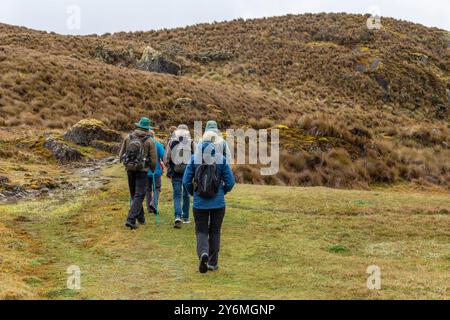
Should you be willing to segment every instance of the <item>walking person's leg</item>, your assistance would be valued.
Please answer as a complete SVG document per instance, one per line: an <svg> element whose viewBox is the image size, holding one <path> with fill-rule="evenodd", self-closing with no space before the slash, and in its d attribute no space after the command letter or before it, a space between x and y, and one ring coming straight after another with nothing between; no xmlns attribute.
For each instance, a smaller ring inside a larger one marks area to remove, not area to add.
<svg viewBox="0 0 450 320"><path fill-rule="evenodd" d="M211 209L211 213L209 229L209 259L208 266L210 270L217 270L218 266L219 253L220 249L220 245L221 229L225 213L225 208L218 209L212 210Z"/></svg>
<svg viewBox="0 0 450 320"><path fill-rule="evenodd" d="M159 202L159 197L161 192L162 184L162 178L160 177L155 177L155 187L153 199L153 207L159 212L158 206Z"/></svg>
<svg viewBox="0 0 450 320"><path fill-rule="evenodd" d="M200 260L199 272L203 273L207 272L208 267L207 266L208 260L209 246L208 242L209 232L209 221L210 215L209 210L194 209L193 210L195 222L195 227L197 243L197 254Z"/></svg>
<svg viewBox="0 0 450 320"><path fill-rule="evenodd" d="M147 210L149 214L152 212L153 212L151 207L152 203L153 189L153 184L152 179L154 179L150 176L147 177L146 197L146 204Z"/></svg>
<svg viewBox="0 0 450 320"><path fill-rule="evenodd" d="M128 184L130 196L130 208L131 208L135 193L135 187L136 181L135 172L128 171L127 174L128 180Z"/></svg>
<svg viewBox="0 0 450 320"><path fill-rule="evenodd" d="M143 206L143 202L145 197L147 176L146 172L135 172L133 173L135 180L135 189L134 196L127 221L127 225L131 228L134 227L137 219L142 219Z"/></svg>
<svg viewBox="0 0 450 320"><path fill-rule="evenodd" d="M189 217L190 215L190 197L189 193L183 184L183 209L182 207L183 215L183 222L186 223L190 223Z"/></svg>
<svg viewBox="0 0 450 320"><path fill-rule="evenodd" d="M180 178L173 177L172 180L173 193L174 213L175 223L175 227L181 227L182 210L181 206L182 194L182 182Z"/></svg>
<svg viewBox="0 0 450 320"><path fill-rule="evenodd" d="M136 223L135 219L134 222L131 217L131 209L133 204L133 200L135 195L136 185L136 177L135 172L127 171L128 183L129 191L130 195L129 206L128 216L126 222L126 226L131 228L132 229L136 227Z"/></svg>
<svg viewBox="0 0 450 320"><path fill-rule="evenodd" d="M147 173L143 172L145 173L145 176L140 173L138 175L138 179L136 179L141 181L138 183L144 183L143 196L139 203L140 203L140 209L139 213L137 217L138 222L142 225L145 225L146 223L145 213L144 208L144 202L147 190L147 186L148 178ZM136 185L135 199L138 187Z"/></svg>

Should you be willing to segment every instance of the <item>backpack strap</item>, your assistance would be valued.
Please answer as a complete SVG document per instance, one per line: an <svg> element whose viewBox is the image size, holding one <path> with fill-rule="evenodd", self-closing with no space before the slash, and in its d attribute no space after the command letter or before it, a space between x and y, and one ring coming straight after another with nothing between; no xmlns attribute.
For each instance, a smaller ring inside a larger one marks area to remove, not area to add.
<svg viewBox="0 0 450 320"><path fill-rule="evenodd" d="M151 138L153 141L154 143L155 141L152 135L149 135L145 136L142 140L143 144L144 143L149 139Z"/></svg>
<svg viewBox="0 0 450 320"><path fill-rule="evenodd" d="M169 146L169 152L172 153L172 152L176 146L177 146L181 143L180 142L178 139L174 139L170 141ZM172 169L175 165L172 158L170 158L169 164Z"/></svg>

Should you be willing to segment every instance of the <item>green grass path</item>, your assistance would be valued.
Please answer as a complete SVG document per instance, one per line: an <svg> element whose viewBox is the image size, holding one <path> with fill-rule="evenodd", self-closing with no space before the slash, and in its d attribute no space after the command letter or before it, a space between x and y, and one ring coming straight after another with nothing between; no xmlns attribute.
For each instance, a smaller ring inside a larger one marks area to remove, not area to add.
<svg viewBox="0 0 450 320"><path fill-rule="evenodd" d="M128 197L124 172L118 165L105 170L104 174L115 178L108 186L100 190L67 194L64 200L50 199L0 206L3 228L7 231L0 238L1 269L0 297L7 298L94 299L358 299L420 298L448 299L450 280L450 198L447 194L388 191L349 191L320 188L302 188L238 185L228 197L228 207L223 229L220 271L203 275L197 272L194 226L189 225L178 231L172 228L172 210L170 181L164 179L161 203L161 226L156 226L153 216L148 225L132 233L123 226L128 206ZM75 264L81 268L81 291L77 292L66 289L66 268ZM372 264L381 267L382 291L368 291L366 268Z"/></svg>

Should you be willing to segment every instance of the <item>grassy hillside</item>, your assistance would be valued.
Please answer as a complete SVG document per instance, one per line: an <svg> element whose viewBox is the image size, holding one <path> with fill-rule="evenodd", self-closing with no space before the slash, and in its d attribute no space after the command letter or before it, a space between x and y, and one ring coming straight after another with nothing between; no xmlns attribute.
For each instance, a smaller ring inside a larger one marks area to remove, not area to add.
<svg viewBox="0 0 450 320"><path fill-rule="evenodd" d="M360 191L344 191L321 188L304 188L239 185L228 197L228 209L223 230L220 270L216 273L197 274L194 225L186 226L180 231L173 229L169 182L164 180L161 214L161 226L156 226L153 218L148 225L134 232L126 231L122 224L126 215L128 199L123 169L115 164L102 174L113 179L106 187L95 191L71 191L61 198L45 199L13 205L0 205L0 242L0 298L89 299L350 299L448 299L449 286L448 253L450 204L447 193L424 193L411 189ZM66 289L66 270L71 264L81 267L81 292L76 292ZM368 265L379 265L382 275L382 291L369 291L366 286Z"/></svg>
<svg viewBox="0 0 450 320"><path fill-rule="evenodd" d="M117 130L129 130L133 121L143 115L153 118L161 131L180 122L191 124L195 120L217 119L223 128L249 126L256 128L273 128L287 126L282 133L282 169L276 177L260 177L256 168L245 166L236 168L238 181L265 184L367 188L374 185L399 183L405 181L448 188L450 184L450 142L449 117L450 95L449 32L393 19L383 19L383 29L370 31L366 26L367 16L340 14L306 14L302 15L198 25L170 30L85 36L81 37L65 36L0 24L0 136L15 132L39 135L44 130L62 130L85 118L98 118ZM181 74L177 76L138 70L139 61L146 46L154 47L166 58L181 66ZM1 143L10 144L10 140L4 139Z"/></svg>

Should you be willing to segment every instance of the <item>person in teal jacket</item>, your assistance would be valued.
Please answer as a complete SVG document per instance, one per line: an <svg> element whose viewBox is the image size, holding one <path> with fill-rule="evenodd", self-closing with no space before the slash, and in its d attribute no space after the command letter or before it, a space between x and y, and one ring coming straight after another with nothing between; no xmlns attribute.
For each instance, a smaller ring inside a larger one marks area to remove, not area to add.
<svg viewBox="0 0 450 320"><path fill-rule="evenodd" d="M146 199L147 209L149 213L159 214L158 205L159 196L161 192L162 182L162 177L164 172L164 168L162 162L164 157L165 151L163 144L158 141L154 138L154 132L150 132L152 138L155 142L156 149L157 155L156 167L154 171L150 170L149 169L148 176L146 195Z"/></svg>
<svg viewBox="0 0 450 320"><path fill-rule="evenodd" d="M200 262L199 269L200 273L205 273L209 270L214 271L218 269L218 260L219 256L221 228L225 213L226 204L225 199L225 195L232 190L235 184L234 175L225 157L221 154L216 157L215 152L216 147L212 141L203 140L196 152L192 157L190 162L187 166L183 178L183 184L190 194L194 196L194 201L193 210L195 223L197 242L197 252ZM210 153L216 160L216 174L219 184L218 192L211 198L205 199L198 195L194 189L194 179L196 170L202 161L203 153Z"/></svg>

